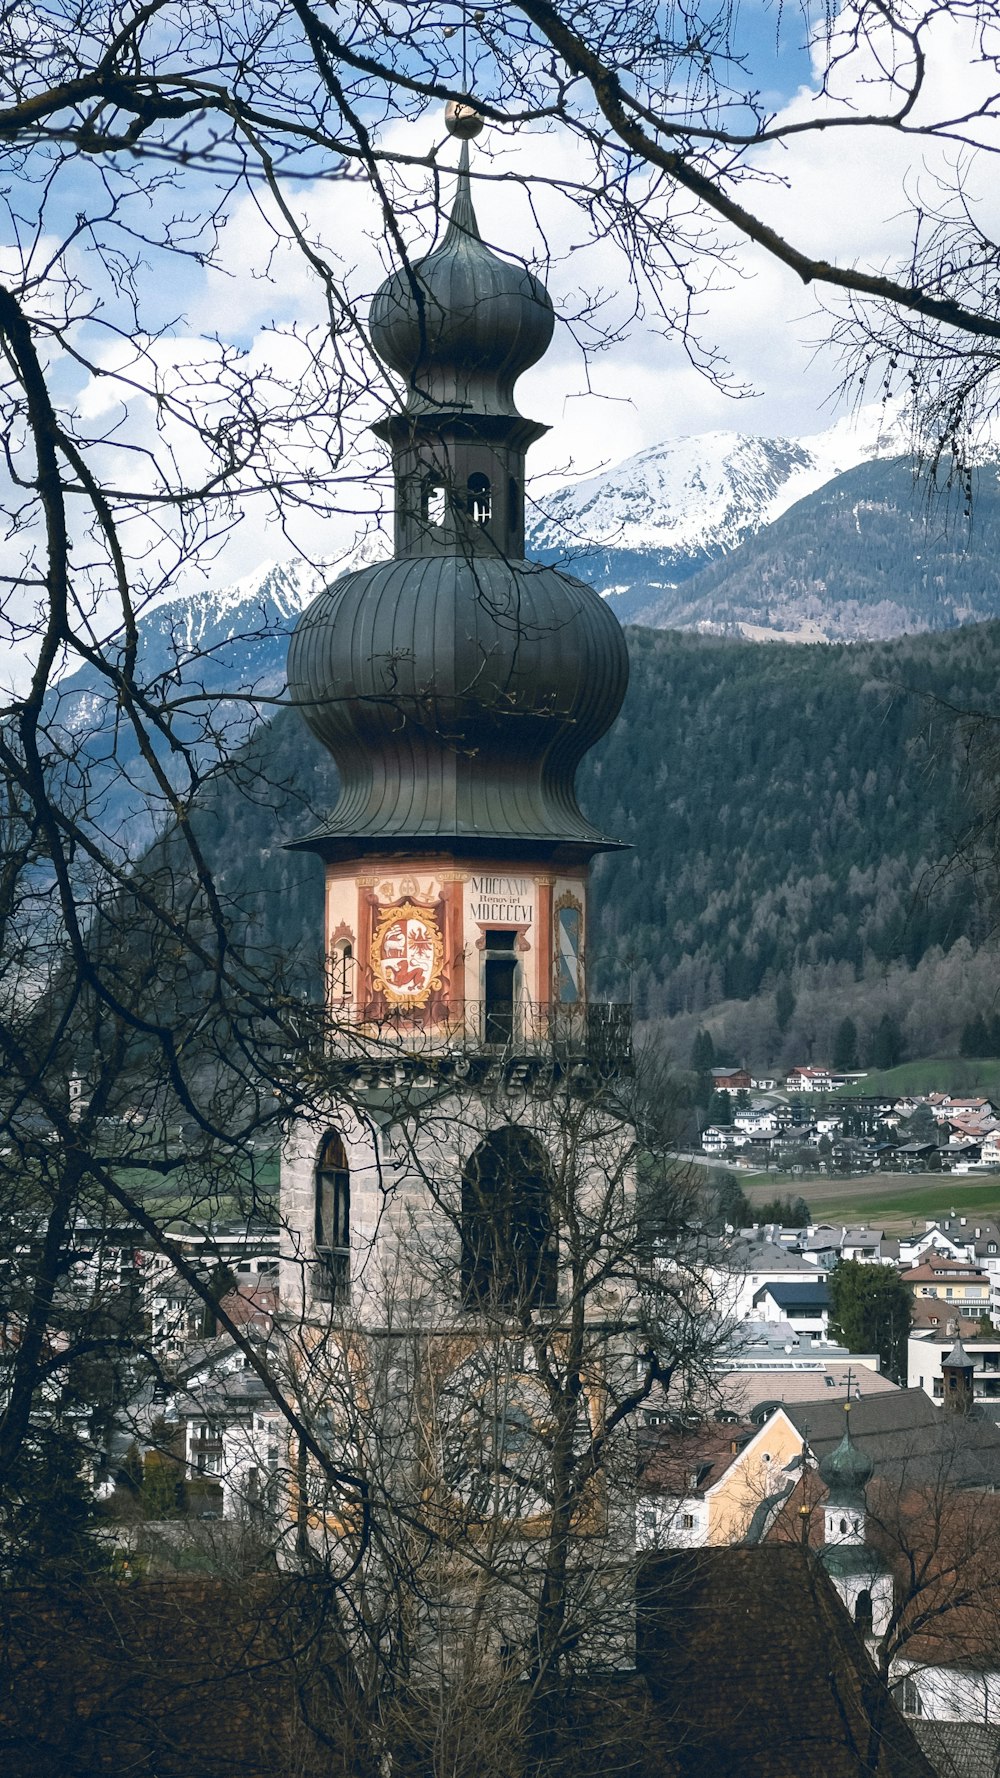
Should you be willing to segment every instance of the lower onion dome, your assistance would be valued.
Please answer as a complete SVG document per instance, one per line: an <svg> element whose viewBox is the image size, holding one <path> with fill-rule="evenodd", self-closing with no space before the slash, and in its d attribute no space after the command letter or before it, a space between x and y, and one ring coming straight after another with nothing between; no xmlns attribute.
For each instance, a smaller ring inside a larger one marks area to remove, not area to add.
<svg viewBox="0 0 1000 1778"><path fill-rule="evenodd" d="M416 841L480 840L496 850L512 842L597 850L611 845L583 818L573 784L579 760L615 719L625 694L629 669L623 636L615 616L593 589L551 567L496 557L432 556L395 559L345 575L318 596L300 619L289 649L288 673L291 698L337 763L342 789L330 821L299 844L332 853L354 838L383 848Z"/></svg>

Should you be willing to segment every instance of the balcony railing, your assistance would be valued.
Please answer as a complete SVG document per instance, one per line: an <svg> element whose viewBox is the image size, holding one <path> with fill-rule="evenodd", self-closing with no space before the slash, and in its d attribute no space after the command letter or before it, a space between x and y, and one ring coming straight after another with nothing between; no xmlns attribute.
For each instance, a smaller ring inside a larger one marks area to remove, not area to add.
<svg viewBox="0 0 1000 1778"><path fill-rule="evenodd" d="M518 999L504 1006L478 999L408 1012L399 1008L376 1020L356 1013L337 1019L334 1043L345 1059L353 1056L370 1061L400 1052L430 1057L479 1057L513 1063L520 1059L547 1058L564 1064L587 1063L605 1074L629 1069L632 1062L632 1007L626 1003L541 1003Z"/></svg>

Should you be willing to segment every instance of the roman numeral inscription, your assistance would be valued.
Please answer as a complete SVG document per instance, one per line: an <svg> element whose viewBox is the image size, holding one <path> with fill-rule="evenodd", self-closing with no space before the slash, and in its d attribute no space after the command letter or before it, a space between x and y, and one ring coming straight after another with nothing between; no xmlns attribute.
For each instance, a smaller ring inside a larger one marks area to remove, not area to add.
<svg viewBox="0 0 1000 1778"><path fill-rule="evenodd" d="M527 924L533 920L533 880L529 878L481 875L471 877L471 915L475 921L485 924Z"/></svg>

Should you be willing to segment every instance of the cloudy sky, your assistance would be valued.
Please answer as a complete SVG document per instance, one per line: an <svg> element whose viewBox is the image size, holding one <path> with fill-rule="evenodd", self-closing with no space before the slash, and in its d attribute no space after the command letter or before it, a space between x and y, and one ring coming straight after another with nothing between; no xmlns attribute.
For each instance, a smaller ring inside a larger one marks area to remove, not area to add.
<svg viewBox="0 0 1000 1778"><path fill-rule="evenodd" d="M522 410L553 428L531 454L540 489L570 475L586 475L664 439L721 429L801 436L825 430L846 408L837 401L838 361L826 342L830 324L815 294L761 250L740 246L702 303L704 336L726 356L734 382L753 391L742 400L730 399L690 364L681 343L639 319L622 338L586 363L569 326L560 327L546 360L522 379L518 397ZM938 177L950 178L960 150L918 138L885 141L884 133L863 128L803 136L759 155L756 164L772 177L768 186L745 188L745 198L797 244L820 255L877 268L906 261L914 196L933 197ZM631 310L627 263L612 242L587 242L579 213L535 182L531 199L515 177L575 179L585 171L581 149L568 137L526 133L512 139L493 133L475 196L483 234L492 243L542 265L558 309L571 315L582 289L606 293L608 320L621 322ZM229 231L227 276L206 278L187 308L191 333L224 323L244 341L319 313L306 267L292 255L279 256L268 282L253 274L264 223L249 198ZM743 12L759 85L781 118L806 121L832 106L816 92L822 51L811 56L803 22L787 8L775 43L775 13L751 6ZM362 303L386 264L374 205L364 188L316 184L291 196L313 235L341 259L349 285ZM969 27L942 18L931 37L931 76L914 119L929 122L965 109L995 73ZM877 104L887 89L874 53L848 55L840 67L836 97L844 115ZM227 567L244 574L265 557L286 553L262 520L252 518L227 552ZM421 154L442 131L440 117L393 130L384 145ZM991 167L987 158L969 174L969 189L988 220ZM322 536L301 530L307 548L321 552L334 540L327 521ZM420 228L409 230L409 246L419 252ZM357 520L344 514L344 541Z"/></svg>
<svg viewBox="0 0 1000 1778"><path fill-rule="evenodd" d="M529 460L540 495L571 476L589 476L648 446L717 429L801 437L825 430L846 411L835 395L840 373L818 295L757 248L739 246L699 304L703 338L726 358L734 383L752 391L739 401L728 397L690 364L682 343L645 316L625 326L633 308L628 262L614 241L589 239L581 214L546 181L580 181L588 172L582 149L567 135L526 131L508 136L494 130L476 156L476 200L482 232L492 245L525 258L543 271L559 312L571 317L585 294L601 293L606 320L624 334L586 362L571 325L561 325L545 361L521 379L517 396L522 411L552 428ZM758 153L754 164L770 181L740 187L740 196L795 243L829 258L879 269L906 261L914 198L933 196L939 178L950 178L961 153L957 145L856 128L803 135ZM307 359L299 334L324 327L321 293L300 252L274 244L269 201L258 194L240 198L224 232L221 269L176 261L159 299L169 336L154 348L163 364L209 365L218 339L238 344L265 376L272 369L293 383ZM795 7L777 8L748 0L739 16L755 79L766 105L788 122L873 109L888 96L879 45L841 57L833 99L817 92L824 49L811 44ZM299 551L328 562L349 547L375 501L386 498L366 459L347 456L338 514L317 519L304 514L284 528L261 500L200 572L201 584L218 586ZM287 201L309 235L336 266L361 313L390 263L377 206L366 185L319 181L288 188ZM928 83L911 123L951 117L992 89L994 44L975 39L973 24L943 16L932 25ZM82 380L73 396L95 433L119 423L121 392L110 378ZM443 119L435 113L415 124L394 126L381 140L386 150L418 155L444 140ZM966 172L968 191L987 225L998 205L990 155ZM130 436L155 435L160 417L137 395L121 414ZM426 203L406 229L409 250L419 254L434 218ZM100 348L108 365L124 363L129 342L111 338ZM457 144L446 143L443 159L457 160ZM839 23L846 31L854 15L845 7Z"/></svg>

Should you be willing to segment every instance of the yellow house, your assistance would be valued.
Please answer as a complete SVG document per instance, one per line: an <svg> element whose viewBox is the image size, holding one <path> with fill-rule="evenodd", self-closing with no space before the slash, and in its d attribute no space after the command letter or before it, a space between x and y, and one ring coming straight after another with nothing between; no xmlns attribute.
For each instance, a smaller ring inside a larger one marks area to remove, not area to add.
<svg viewBox="0 0 1000 1778"><path fill-rule="evenodd" d="M801 1471L803 1436L780 1407L758 1429L742 1421L728 1424L708 1423L664 1437L661 1432L643 1456L637 1515L637 1548L644 1549L696 1547L707 1544L736 1544L755 1530L754 1521L768 1518L793 1489Z"/></svg>
<svg viewBox="0 0 1000 1778"><path fill-rule="evenodd" d="M988 1312L990 1299L990 1278L973 1262L941 1255L927 1255L921 1262L903 1273L902 1277L916 1300L931 1299L962 1305L966 1313L978 1314Z"/></svg>

